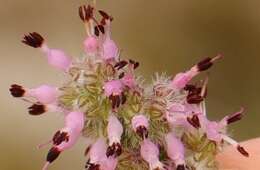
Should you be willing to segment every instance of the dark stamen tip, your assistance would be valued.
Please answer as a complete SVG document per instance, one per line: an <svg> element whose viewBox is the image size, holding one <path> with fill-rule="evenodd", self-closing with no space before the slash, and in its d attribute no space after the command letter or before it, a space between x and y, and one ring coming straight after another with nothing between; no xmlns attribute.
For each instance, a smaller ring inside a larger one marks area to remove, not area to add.
<svg viewBox="0 0 260 170"><path fill-rule="evenodd" d="M46 160L50 163L51 163L55 160L57 159L61 152L57 149L59 148L53 147L49 150L49 151L47 155L47 156Z"/></svg>
<svg viewBox="0 0 260 170"><path fill-rule="evenodd" d="M98 25L98 28L103 35L105 33L105 29L103 25Z"/></svg>
<svg viewBox="0 0 260 170"><path fill-rule="evenodd" d="M198 70L200 71L204 71L210 68L213 64L212 61L211 63L212 58L208 57L204 59L197 64Z"/></svg>
<svg viewBox="0 0 260 170"><path fill-rule="evenodd" d="M243 113L244 109L243 107L240 111L228 116L227 120L227 124L230 124L240 120L243 118Z"/></svg>
<svg viewBox="0 0 260 170"><path fill-rule="evenodd" d="M116 67L118 71L119 70L126 66L128 63L127 61L123 60L118 62L117 62L114 67L115 69Z"/></svg>
<svg viewBox="0 0 260 170"><path fill-rule="evenodd" d="M44 105L40 104L34 104L28 108L30 116L31 115L40 115L46 112L46 109Z"/></svg>
<svg viewBox="0 0 260 170"><path fill-rule="evenodd" d="M44 41L44 39L39 33L35 32L31 33L30 33L26 35L24 35L22 42L27 45L32 47L37 48L41 47Z"/></svg>
<svg viewBox="0 0 260 170"><path fill-rule="evenodd" d="M84 156L87 156L91 148L91 145L89 146L85 149Z"/></svg>
<svg viewBox="0 0 260 170"><path fill-rule="evenodd" d="M238 144L237 149L240 153L246 157L249 157L249 153L241 146L239 145Z"/></svg>
<svg viewBox="0 0 260 170"><path fill-rule="evenodd" d="M185 170L185 166L183 165L178 165L176 169L177 170Z"/></svg>
<svg viewBox="0 0 260 170"><path fill-rule="evenodd" d="M53 139L53 144L58 145L59 145L63 142L68 142L69 141L69 137L67 132L65 132L57 131L53 137L52 141Z"/></svg>
<svg viewBox="0 0 260 170"><path fill-rule="evenodd" d="M187 102L190 104L197 104L201 103L204 99L203 97L197 94L189 94L187 97Z"/></svg>
<svg viewBox="0 0 260 170"><path fill-rule="evenodd" d="M120 143L113 143L112 145L107 148L107 152L106 153L107 157L113 156L117 157L121 155L122 151L122 148Z"/></svg>
<svg viewBox="0 0 260 170"><path fill-rule="evenodd" d="M142 139L147 138L148 138L148 132L147 128L143 126L139 126L136 130L136 132Z"/></svg>
<svg viewBox="0 0 260 170"><path fill-rule="evenodd" d="M92 6L88 5L89 6L84 5L82 6L80 6L79 9L79 14L80 18L83 22L88 21L92 18L93 18L93 12L94 8Z"/></svg>
<svg viewBox="0 0 260 170"><path fill-rule="evenodd" d="M197 115L193 115L190 119L190 117L187 117L187 121L195 128L197 129L201 127L199 119Z"/></svg>
<svg viewBox="0 0 260 170"><path fill-rule="evenodd" d="M122 79L125 75L125 73L123 71L121 74L120 72L119 79Z"/></svg>
<svg viewBox="0 0 260 170"><path fill-rule="evenodd" d="M134 69L137 69L139 66L140 65L139 62L136 62L134 65Z"/></svg>
<svg viewBox="0 0 260 170"><path fill-rule="evenodd" d="M15 84L11 85L11 86L9 90L12 96L15 97L23 97L25 93L25 91L22 86Z"/></svg>
<svg viewBox="0 0 260 170"><path fill-rule="evenodd" d="M98 26L95 26L94 29L94 34L97 36L99 36L100 32L99 34L99 30Z"/></svg>
<svg viewBox="0 0 260 170"><path fill-rule="evenodd" d="M102 17L106 19L110 19L110 17L105 11L101 10L98 11Z"/></svg>

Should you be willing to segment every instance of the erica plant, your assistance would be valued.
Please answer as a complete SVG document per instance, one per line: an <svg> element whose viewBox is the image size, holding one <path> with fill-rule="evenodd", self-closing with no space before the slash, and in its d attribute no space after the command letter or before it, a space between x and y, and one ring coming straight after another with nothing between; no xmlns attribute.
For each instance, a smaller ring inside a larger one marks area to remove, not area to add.
<svg viewBox="0 0 260 170"><path fill-rule="evenodd" d="M248 152L227 134L227 125L241 119L243 110L229 115L218 121L212 121L207 118L205 103L205 99L207 95L207 78L192 85L191 80L200 73L209 69L222 55L211 58L204 58L188 70L169 77L164 74L155 74L151 84L145 83L142 77L138 76L135 72L140 63L131 59L124 59L121 55L118 47L111 37L111 25L113 18L102 10L97 10L89 4L79 7L79 15L85 26L87 36L83 43L85 55L75 60L59 49L49 48L47 41L41 34L34 32L24 35L22 42L31 47L39 49L46 57L48 64L64 73L66 80L60 87L54 87L50 85L43 85L33 88L29 88L14 84L9 88L13 97L19 98L31 104L28 108L29 114L36 116L49 112L61 112L64 116L64 127L57 131L49 143L39 145L40 148L48 144L52 145L49 150L43 170L47 169L50 164L64 151L72 147L82 135L92 142L86 148L86 159L85 170L92 170L195 170L211 170L218 169L215 159L216 154L221 151L225 144L232 144L239 152L248 158ZM98 19L95 14L99 14Z"/></svg>

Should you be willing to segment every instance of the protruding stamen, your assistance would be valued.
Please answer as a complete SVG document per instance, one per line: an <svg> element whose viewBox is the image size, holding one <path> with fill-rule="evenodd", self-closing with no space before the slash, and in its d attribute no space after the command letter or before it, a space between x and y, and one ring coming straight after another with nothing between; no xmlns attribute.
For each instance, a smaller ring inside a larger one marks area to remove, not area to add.
<svg viewBox="0 0 260 170"><path fill-rule="evenodd" d="M120 73L118 77L120 78L118 79L122 79L125 75L125 73L123 72L121 73Z"/></svg>
<svg viewBox="0 0 260 170"><path fill-rule="evenodd" d="M239 145L238 144L237 149L240 153L246 157L249 157L249 153L241 146Z"/></svg>
<svg viewBox="0 0 260 170"><path fill-rule="evenodd" d="M35 32L31 33L27 34L29 35L25 35L22 41L23 43L35 48L37 48L41 47L44 41L44 38L38 33Z"/></svg>
<svg viewBox="0 0 260 170"><path fill-rule="evenodd" d="M96 25L94 28L94 33L98 38L99 34L99 29Z"/></svg>
<svg viewBox="0 0 260 170"><path fill-rule="evenodd" d="M148 138L148 131L146 127L144 126L140 126L136 128L136 133L143 139Z"/></svg>
<svg viewBox="0 0 260 170"><path fill-rule="evenodd" d="M61 152L57 149L59 148L53 147L49 150L49 151L47 155L47 159L46 157L47 162L51 163L55 160L57 159Z"/></svg>
<svg viewBox="0 0 260 170"><path fill-rule="evenodd" d="M37 147L39 149L40 149L52 143L54 141L50 140L44 143L39 144Z"/></svg>
<svg viewBox="0 0 260 170"><path fill-rule="evenodd" d="M233 113L233 114L228 116L227 120L227 124L230 124L237 121L242 119L244 110L244 108L240 108L242 109L238 112Z"/></svg>
<svg viewBox="0 0 260 170"><path fill-rule="evenodd" d="M88 170L99 170L99 168L100 168L98 164L96 164L90 163L90 159L86 162L85 169Z"/></svg>
<svg viewBox="0 0 260 170"><path fill-rule="evenodd" d="M185 166L183 165L178 165L176 169L177 170L185 170Z"/></svg>
<svg viewBox="0 0 260 170"><path fill-rule="evenodd" d="M113 19L113 17L109 15L104 11L102 10L100 10L98 11L103 18L103 19L112 21Z"/></svg>
<svg viewBox="0 0 260 170"><path fill-rule="evenodd" d="M91 148L91 145L89 146L85 149L84 156L87 156Z"/></svg>
<svg viewBox="0 0 260 170"><path fill-rule="evenodd" d="M11 85L11 86L9 90L10 91L12 96L15 97L23 97L25 93L25 91L23 87L19 85L15 84Z"/></svg>
<svg viewBox="0 0 260 170"><path fill-rule="evenodd" d="M238 144L238 142L228 136L224 135L222 135L223 140L224 140L233 146L236 147L239 152L246 157L249 157L249 153L241 146Z"/></svg>
<svg viewBox="0 0 260 170"><path fill-rule="evenodd" d="M203 85L201 91L200 96L205 98L207 94L207 88L208 80L209 80L207 76L203 83Z"/></svg>
<svg viewBox="0 0 260 170"><path fill-rule="evenodd" d="M82 5L84 6L80 6L79 9L79 15L82 21L84 22L88 21L87 22L91 19L93 18L93 12L94 8L89 5L86 7L86 5Z"/></svg>
<svg viewBox="0 0 260 170"><path fill-rule="evenodd" d="M189 94L187 97L187 102L190 104L198 104L203 101L203 97L197 94Z"/></svg>
<svg viewBox="0 0 260 170"><path fill-rule="evenodd" d="M122 148L120 143L113 143L112 145L107 148L107 152L106 153L107 157L113 156L113 155L117 157L121 155L122 151Z"/></svg>
<svg viewBox="0 0 260 170"><path fill-rule="evenodd" d="M208 57L204 59L197 64L197 67L199 71L204 71L210 68L213 64L213 62L214 62L219 59L222 58L222 55L217 55L216 57L212 58Z"/></svg>
<svg viewBox="0 0 260 170"><path fill-rule="evenodd" d="M197 115L193 115L190 119L190 117L187 117L187 121L195 128L197 129L201 127L199 119Z"/></svg>
<svg viewBox="0 0 260 170"><path fill-rule="evenodd" d="M114 65L114 69L115 67L118 71L119 70L124 67L128 64L128 62L124 60L118 62Z"/></svg>
<svg viewBox="0 0 260 170"><path fill-rule="evenodd" d="M140 65L139 62L135 61L131 59L129 59L129 61L133 66L134 69L137 69L139 66Z"/></svg>
<svg viewBox="0 0 260 170"><path fill-rule="evenodd" d="M46 112L46 106L42 104L34 104L28 108L29 114L32 115L40 115Z"/></svg>
<svg viewBox="0 0 260 170"><path fill-rule="evenodd" d="M103 35L105 33L105 29L103 25L99 25L97 26L99 30Z"/></svg>
<svg viewBox="0 0 260 170"><path fill-rule="evenodd" d="M101 170L100 167L100 165L99 164L95 164L87 162L85 168L87 170Z"/></svg>
<svg viewBox="0 0 260 170"><path fill-rule="evenodd" d="M59 145L63 142L68 142L69 141L69 137L67 132L65 132L57 131L53 137L52 141L53 139L53 142L54 145Z"/></svg>

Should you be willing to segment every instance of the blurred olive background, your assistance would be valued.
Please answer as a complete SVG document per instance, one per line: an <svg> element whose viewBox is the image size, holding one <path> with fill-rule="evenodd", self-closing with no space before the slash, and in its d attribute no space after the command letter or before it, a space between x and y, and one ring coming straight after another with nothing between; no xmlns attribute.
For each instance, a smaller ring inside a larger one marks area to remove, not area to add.
<svg viewBox="0 0 260 170"><path fill-rule="evenodd" d="M123 56L127 58L133 58L141 62L139 72L149 79L154 72L166 72L171 75L188 68L205 56L214 56L220 52L226 57L210 70L210 77L208 101L208 113L212 119L220 119L226 114L239 110L241 105L246 108L246 116L240 123L231 126L231 132L237 140L243 140L259 136L260 130L259 126L260 112L259 99L260 71L259 67L260 41L260 15L259 8L260 2L256 0L181 0L162 0L158 1L138 0L97 0L99 8L104 9L113 15L115 19L113 23L113 37L123 51ZM36 149L37 144L48 140L58 128L63 127L62 116L56 113L51 113L38 117L32 117L27 114L26 104L9 96L8 89L10 84L15 83L22 84L28 87L34 87L44 83L59 85L63 80L62 74L49 67L39 51L25 46L20 41L24 33L36 31L44 35L51 47L62 48L72 56L79 56L83 55L82 42L85 37L83 25L78 16L78 6L88 2L83 0L0 0L1 4L0 9L0 76L1 99L0 108L1 113L0 126L0 170L7 170L24 169L31 170L40 169L44 162L46 153L48 148L41 150ZM83 155L85 147L85 142L82 138L77 146L61 155L60 159L56 161L50 169L57 170L63 169L68 170L83 169L85 161Z"/></svg>

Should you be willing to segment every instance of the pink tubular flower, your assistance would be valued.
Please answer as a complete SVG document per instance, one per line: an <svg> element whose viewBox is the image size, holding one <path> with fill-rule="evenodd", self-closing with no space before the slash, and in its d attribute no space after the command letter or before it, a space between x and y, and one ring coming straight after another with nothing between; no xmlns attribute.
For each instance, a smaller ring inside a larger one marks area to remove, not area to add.
<svg viewBox="0 0 260 170"><path fill-rule="evenodd" d="M81 131L84 127L84 113L79 111L76 111L68 113L65 117L65 125L66 127L70 127L72 129L76 131Z"/></svg>
<svg viewBox="0 0 260 170"><path fill-rule="evenodd" d="M144 139L144 140L141 145L141 149L140 150L142 158L149 164L149 169L152 170L156 169L161 170L163 169L163 165L159 160L159 150L157 146L152 142L148 139Z"/></svg>
<svg viewBox="0 0 260 170"><path fill-rule="evenodd" d="M118 55L119 55L119 51L117 46L113 40L109 37L108 37L104 40L103 45L103 49L102 58L105 60L112 60L117 59Z"/></svg>
<svg viewBox="0 0 260 170"><path fill-rule="evenodd" d="M119 51L117 46L115 42L111 39L111 30L110 32L111 22L112 18L106 14L105 13L102 12L104 11L99 11L103 18L104 24L106 28L105 31L104 40L102 46L103 47L102 58L107 61L111 60L115 60L117 59L119 55Z"/></svg>
<svg viewBox="0 0 260 170"><path fill-rule="evenodd" d="M89 55L97 54L99 46L99 44L98 40L96 36L90 36L85 39L83 45L84 43L84 49L86 54L91 54Z"/></svg>
<svg viewBox="0 0 260 170"><path fill-rule="evenodd" d="M110 158L105 157L105 160L104 158L101 164L101 170L115 170L117 166L118 162L118 160L117 159L113 157L108 157Z"/></svg>
<svg viewBox="0 0 260 170"><path fill-rule="evenodd" d="M42 85L36 88L32 89L27 89L19 85L15 84L14 84L10 86L10 91L13 97L32 97L36 98L38 102L45 104L55 103L57 99L58 95L58 91L56 87L51 86L47 85Z"/></svg>
<svg viewBox="0 0 260 170"><path fill-rule="evenodd" d="M32 89L31 89L26 92L26 95L34 97L40 102L44 104L55 103L57 99L58 95L58 91L56 87L51 86L47 85L42 85L36 88Z"/></svg>
<svg viewBox="0 0 260 170"><path fill-rule="evenodd" d="M105 95L108 97L112 95L121 95L121 94L123 90L123 86L121 81L119 80L112 80L107 82L106 82L103 87L104 89Z"/></svg>
<svg viewBox="0 0 260 170"><path fill-rule="evenodd" d="M47 112L60 112L64 111L64 110L55 104L48 104L34 103L34 104L29 107L28 106L28 111L30 115L34 115L35 116L40 115Z"/></svg>
<svg viewBox="0 0 260 170"><path fill-rule="evenodd" d="M109 146L107 150L106 155L109 157L113 155L118 156L122 153L122 148L120 143L122 134L123 134L123 127L121 123L117 118L116 116L112 115L110 115L108 121L107 131L109 142Z"/></svg>
<svg viewBox="0 0 260 170"><path fill-rule="evenodd" d="M43 170L47 170L49 165L55 160L57 159L61 152L70 148L76 143L80 135L83 128L84 120L83 113L81 112L71 112L67 114L65 118L65 127L55 133L52 140L53 145L51 149L49 151L47 155L46 162L43 168Z"/></svg>
<svg viewBox="0 0 260 170"><path fill-rule="evenodd" d="M172 87L176 89L182 89L186 86L188 82L190 82L192 78L193 78L201 72L206 70L210 68L213 64L213 62L223 57L220 55L215 56L217 57L211 58L208 57L201 61L196 65L191 68L191 69L187 71L182 73L178 73L174 78L171 83Z"/></svg>
<svg viewBox="0 0 260 170"><path fill-rule="evenodd" d="M189 129L191 127L189 122L187 122L187 118L188 120L190 116L192 117L195 115L202 114L202 113L201 109L199 105L192 104L188 104L184 102L185 103L174 103L171 105L170 106L165 115L168 122L173 125L180 125L184 127Z"/></svg>
<svg viewBox="0 0 260 170"><path fill-rule="evenodd" d="M46 43L44 43L44 38L39 34L35 32L32 33L27 34L29 35L25 35L23 40L21 41L24 43L32 47L37 48L41 48L42 51L46 54L48 62L50 65L58 69L63 71L67 71L69 68L71 64L71 58L65 54L62 50L56 49L49 49Z"/></svg>
<svg viewBox="0 0 260 170"><path fill-rule="evenodd" d="M99 138L91 147L89 153L89 160L87 161L86 168L88 170L100 169L101 170L113 170L116 168L118 160L114 157L107 157L106 154L106 150L107 146L104 138Z"/></svg>
<svg viewBox="0 0 260 170"><path fill-rule="evenodd" d="M99 138L91 147L89 152L89 156L90 160L89 162L92 164L100 164L102 160L103 160L105 156L106 158L106 152L107 146L104 138Z"/></svg>
<svg viewBox="0 0 260 170"><path fill-rule="evenodd" d="M183 161L185 160L184 155L184 147L182 143L179 139L175 137L175 135L171 133L168 133L165 138L167 147L167 153L170 159L173 160L177 168L176 169L178 170L185 169L184 166L185 162Z"/></svg>
<svg viewBox="0 0 260 170"><path fill-rule="evenodd" d="M142 138L143 138L143 139L148 137L148 131L149 123L147 118L143 115L137 115L133 117L131 121L132 125L132 127L137 134Z"/></svg>

